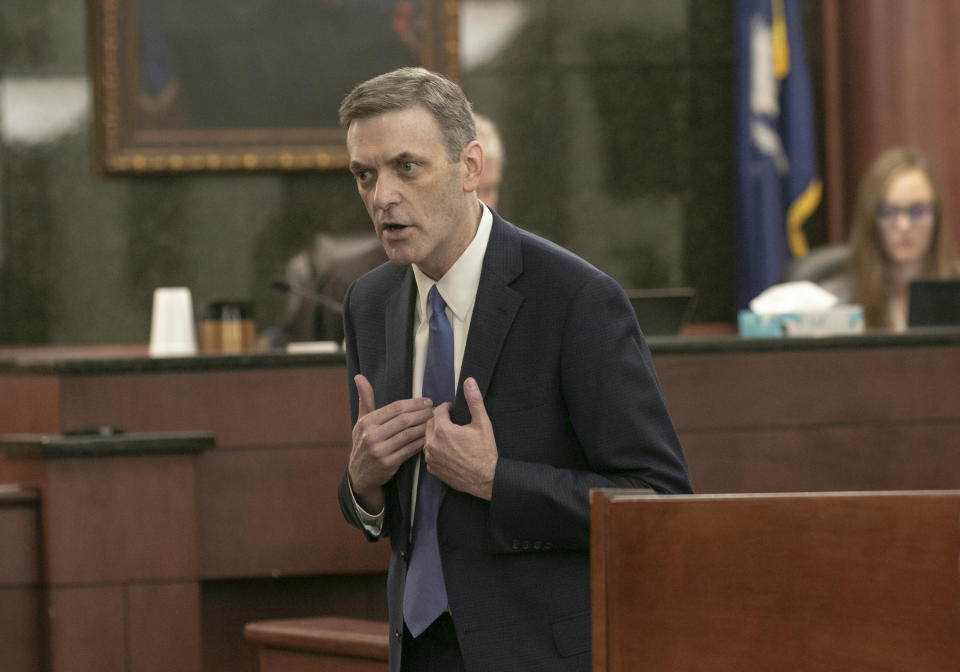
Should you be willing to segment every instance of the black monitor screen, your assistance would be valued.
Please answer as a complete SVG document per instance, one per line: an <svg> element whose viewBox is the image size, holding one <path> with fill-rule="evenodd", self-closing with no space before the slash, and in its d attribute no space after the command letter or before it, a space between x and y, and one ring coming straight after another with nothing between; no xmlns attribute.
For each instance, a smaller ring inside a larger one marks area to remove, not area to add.
<svg viewBox="0 0 960 672"><path fill-rule="evenodd" d="M627 295L633 306L639 325L646 336L658 335L676 335L690 316L695 292L692 288L679 287L677 288L640 289L627 290Z"/></svg>
<svg viewBox="0 0 960 672"><path fill-rule="evenodd" d="M960 325L960 277L949 279L923 280L913 281L910 286L908 327Z"/></svg>

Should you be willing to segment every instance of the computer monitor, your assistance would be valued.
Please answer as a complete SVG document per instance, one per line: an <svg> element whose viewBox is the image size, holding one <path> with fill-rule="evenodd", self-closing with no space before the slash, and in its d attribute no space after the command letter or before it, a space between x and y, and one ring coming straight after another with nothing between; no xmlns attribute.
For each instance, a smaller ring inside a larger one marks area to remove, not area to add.
<svg viewBox="0 0 960 672"><path fill-rule="evenodd" d="M635 312L643 334L650 336L679 334L682 327L690 317L694 303L695 290L688 287L676 287L672 288L640 289L625 290Z"/></svg>
<svg viewBox="0 0 960 672"><path fill-rule="evenodd" d="M955 278L915 280L911 282L909 291L908 327L943 326L960 325L960 277Z"/></svg>

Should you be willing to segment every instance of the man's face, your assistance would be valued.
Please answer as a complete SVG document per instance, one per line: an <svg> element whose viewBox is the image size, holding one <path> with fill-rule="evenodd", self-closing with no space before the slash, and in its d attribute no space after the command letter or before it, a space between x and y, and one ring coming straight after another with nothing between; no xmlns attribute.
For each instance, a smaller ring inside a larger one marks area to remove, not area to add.
<svg viewBox="0 0 960 672"><path fill-rule="evenodd" d="M475 177L471 182L464 162L450 163L447 155L439 125L426 109L418 106L353 121L346 134L351 171L355 178L359 193L374 224L376 232L389 258L397 264L416 264L433 279L439 279L459 256L473 238L477 211L470 207L469 191L475 190Z"/></svg>

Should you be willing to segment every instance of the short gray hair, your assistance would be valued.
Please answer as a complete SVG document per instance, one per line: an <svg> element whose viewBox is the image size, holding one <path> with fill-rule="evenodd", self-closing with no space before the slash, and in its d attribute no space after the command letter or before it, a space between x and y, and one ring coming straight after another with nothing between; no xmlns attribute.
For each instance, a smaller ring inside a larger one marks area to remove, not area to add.
<svg viewBox="0 0 960 672"><path fill-rule="evenodd" d="M450 162L458 161L463 148L477 137L470 103L459 86L441 75L419 67L404 67L375 77L359 84L346 96L340 106L339 117L340 126L347 130L354 121L388 112L422 106L434 117L440 127Z"/></svg>

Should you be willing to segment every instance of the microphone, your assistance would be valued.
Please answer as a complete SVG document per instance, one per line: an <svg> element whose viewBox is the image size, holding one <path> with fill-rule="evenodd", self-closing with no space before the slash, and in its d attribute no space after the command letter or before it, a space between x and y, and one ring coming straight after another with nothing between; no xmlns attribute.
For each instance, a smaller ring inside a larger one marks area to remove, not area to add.
<svg viewBox="0 0 960 672"><path fill-rule="evenodd" d="M271 288L300 297L314 304L320 305L326 309L342 315L343 309L341 303L327 296L320 294L308 287L281 280L273 280L271 283Z"/></svg>

